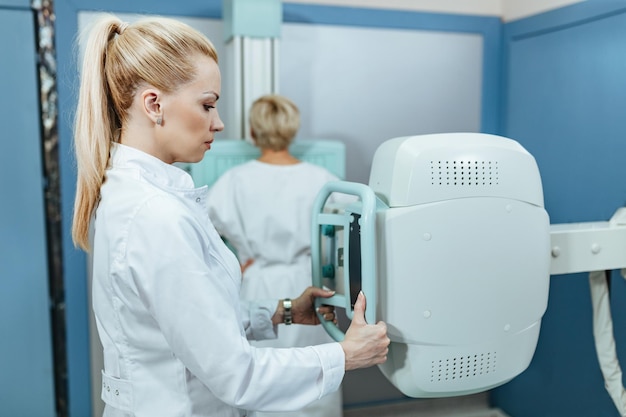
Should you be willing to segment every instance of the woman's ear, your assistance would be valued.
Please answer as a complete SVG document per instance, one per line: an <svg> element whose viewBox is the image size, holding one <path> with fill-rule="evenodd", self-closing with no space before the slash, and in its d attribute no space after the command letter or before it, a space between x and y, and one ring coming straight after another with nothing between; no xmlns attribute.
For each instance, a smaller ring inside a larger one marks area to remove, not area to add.
<svg viewBox="0 0 626 417"><path fill-rule="evenodd" d="M143 110L147 117L154 123L158 125L162 125L162 120L163 114L160 102L161 94L159 91L153 88L148 88L142 92L141 97L142 98Z"/></svg>

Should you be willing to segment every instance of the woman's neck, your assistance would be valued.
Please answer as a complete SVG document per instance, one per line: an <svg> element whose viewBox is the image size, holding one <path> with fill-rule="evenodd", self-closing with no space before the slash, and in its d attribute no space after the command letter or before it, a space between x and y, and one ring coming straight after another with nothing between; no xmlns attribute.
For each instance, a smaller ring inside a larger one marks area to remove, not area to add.
<svg viewBox="0 0 626 417"><path fill-rule="evenodd" d="M261 155L257 160L268 164L281 165L291 165L299 163L300 161L292 155L290 154L288 149L278 151L269 149L261 149Z"/></svg>

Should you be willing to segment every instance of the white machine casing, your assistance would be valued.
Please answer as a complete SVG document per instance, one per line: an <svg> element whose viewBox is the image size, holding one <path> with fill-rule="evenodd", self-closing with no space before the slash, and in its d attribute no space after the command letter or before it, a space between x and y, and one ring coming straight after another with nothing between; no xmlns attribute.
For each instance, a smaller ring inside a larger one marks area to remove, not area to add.
<svg viewBox="0 0 626 417"><path fill-rule="evenodd" d="M535 159L517 141L494 135L471 133L452 133L404 137L388 140L379 147L373 159L369 186L388 207L376 211L377 291L376 318L386 322L391 343L387 362L379 366L384 375L405 395L418 398L458 396L484 391L505 383L521 373L529 366L537 344L542 316L547 308L550 262L550 219L544 208L541 179Z"/></svg>

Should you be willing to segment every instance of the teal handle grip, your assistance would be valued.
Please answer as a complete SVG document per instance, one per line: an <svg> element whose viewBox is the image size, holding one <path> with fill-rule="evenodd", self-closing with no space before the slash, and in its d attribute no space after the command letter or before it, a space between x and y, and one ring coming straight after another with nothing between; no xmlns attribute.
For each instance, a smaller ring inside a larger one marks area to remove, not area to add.
<svg viewBox="0 0 626 417"><path fill-rule="evenodd" d="M360 205L350 206L352 213L360 214L361 270L361 288L367 299L367 305L365 316L367 323L375 323L376 317L377 296L376 273L377 269L376 256L376 221L377 199L372 189L363 184L344 181L335 181L325 184L318 194L314 203L312 213L312 243L311 247L312 265L312 284L317 287L322 287L321 243L321 233L330 225L343 227L347 232L352 217L350 213L340 214L331 214L323 213L323 208L329 196L334 192L357 196L361 199ZM344 277L336 276L335 280L344 279L346 295L336 294L329 298L317 298L314 306L329 305L346 308L347 317L352 318L352 309L350 297L349 264L348 253L348 233L344 233ZM345 336L344 332L333 323L325 320L322 316L318 314L320 321L329 335L336 341L342 341Z"/></svg>

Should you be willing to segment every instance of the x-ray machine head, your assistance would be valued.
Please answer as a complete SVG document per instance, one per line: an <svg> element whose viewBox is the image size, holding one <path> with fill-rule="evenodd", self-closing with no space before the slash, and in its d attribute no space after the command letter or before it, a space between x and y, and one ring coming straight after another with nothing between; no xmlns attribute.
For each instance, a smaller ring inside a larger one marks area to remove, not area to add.
<svg viewBox="0 0 626 417"><path fill-rule="evenodd" d="M345 308L350 319L357 293L362 289L367 298L366 318L371 322L386 321L391 344L387 362L380 366L381 371L403 394L413 397L438 397L464 395L487 390L509 381L528 368L536 347L542 318L547 306L550 270L550 219L544 207L541 179L535 159L516 141L499 136L474 133L452 133L397 138L384 142L374 154L369 186L342 181L330 183L321 191L315 204L313 220L313 284L337 289L337 295L322 302ZM324 202L333 191L360 196L360 200L341 213L324 213ZM331 323L324 323L328 331L337 341L343 338L343 332Z"/></svg>

